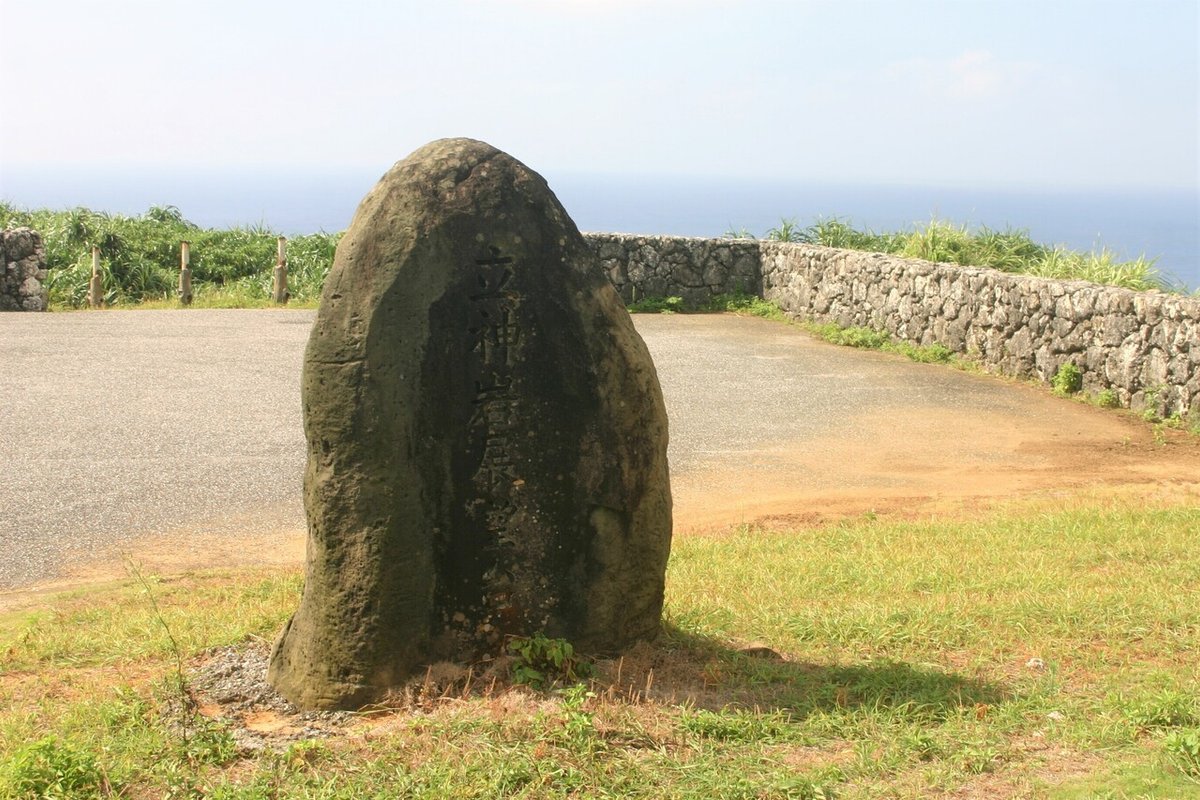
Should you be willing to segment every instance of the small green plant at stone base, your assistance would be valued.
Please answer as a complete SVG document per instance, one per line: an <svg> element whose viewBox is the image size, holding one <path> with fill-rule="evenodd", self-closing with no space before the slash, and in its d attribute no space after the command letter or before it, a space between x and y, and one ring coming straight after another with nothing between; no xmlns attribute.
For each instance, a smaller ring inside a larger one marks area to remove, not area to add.
<svg viewBox="0 0 1200 800"><path fill-rule="evenodd" d="M1083 373L1073 362L1066 362L1059 367L1052 380L1053 391L1060 396L1066 396L1076 394L1083 388Z"/></svg>
<svg viewBox="0 0 1200 800"><path fill-rule="evenodd" d="M956 358L954 352L942 344L918 345L904 341L897 341L885 332L863 327L842 327L833 323L821 323L809 322L802 325L808 332L832 344L896 353L918 363L949 364L963 368L970 367L970 362Z"/></svg>
<svg viewBox="0 0 1200 800"><path fill-rule="evenodd" d="M890 347L884 346L885 350L892 349L904 355L911 360L920 363L930 363L947 364L954 360L954 352L943 345L937 343L927 346L920 346L905 342L899 342Z"/></svg>
<svg viewBox="0 0 1200 800"><path fill-rule="evenodd" d="M683 298L678 296L668 297L644 297L627 306L627 310L631 313L678 313L686 310Z"/></svg>
<svg viewBox="0 0 1200 800"><path fill-rule="evenodd" d="M828 342L840 345L866 349L882 349L892 340L886 333L863 327L841 327L835 324L823 324L815 323L806 326L809 331Z"/></svg>
<svg viewBox="0 0 1200 800"><path fill-rule="evenodd" d="M1110 388L1106 388L1096 394L1094 400L1095 404L1103 408L1116 408L1120 406L1119 398L1116 392Z"/></svg>
<svg viewBox="0 0 1200 800"><path fill-rule="evenodd" d="M508 642L508 650L515 658L511 671L514 682L540 689L561 680L574 682L590 676L592 669L591 664L578 656L570 642L560 638L551 639L539 632L530 637L515 637Z"/></svg>
<svg viewBox="0 0 1200 800"><path fill-rule="evenodd" d="M1195 781L1200 782L1200 727L1189 730L1176 730L1169 733L1165 738L1163 743L1169 758L1184 774Z"/></svg>
<svg viewBox="0 0 1200 800"><path fill-rule="evenodd" d="M1141 415L1144 420L1153 423L1161 422L1159 411L1161 387L1155 386L1149 387L1144 391L1143 408Z"/></svg>

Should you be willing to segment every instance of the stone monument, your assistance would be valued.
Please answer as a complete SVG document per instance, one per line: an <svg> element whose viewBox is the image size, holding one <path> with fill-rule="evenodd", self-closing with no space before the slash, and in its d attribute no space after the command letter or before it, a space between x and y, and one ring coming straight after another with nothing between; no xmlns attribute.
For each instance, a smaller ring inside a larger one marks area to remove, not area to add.
<svg viewBox="0 0 1200 800"><path fill-rule="evenodd" d="M671 531L666 415L652 359L592 252L543 179L512 157L480 141L453 139L430 143L393 167L363 200L337 251L305 355L302 390L308 453L304 492L309 531L304 596L272 652L268 680L288 699L304 708L356 708L373 701L427 664L443 660L471 662L502 651L508 637L541 633L570 640L580 652L611 653L658 633Z"/></svg>

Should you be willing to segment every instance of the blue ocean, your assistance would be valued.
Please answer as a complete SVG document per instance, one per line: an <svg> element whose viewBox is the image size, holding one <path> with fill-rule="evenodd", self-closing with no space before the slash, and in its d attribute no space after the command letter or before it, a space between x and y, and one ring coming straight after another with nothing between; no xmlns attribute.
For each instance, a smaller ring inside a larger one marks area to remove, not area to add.
<svg viewBox="0 0 1200 800"><path fill-rule="evenodd" d="M742 228L760 236L785 218L804 226L820 218L840 217L857 227L879 231L903 230L935 218L972 226L1025 229L1038 241L1086 251L1107 247L1125 258L1143 255L1156 259L1157 268L1175 284L1200 289L1200 193L1193 191L1058 191L814 184L800 181L755 181L742 179L592 175L545 172L550 185L582 231L714 236ZM190 220L204 226L261 224L286 234L341 230L349 223L358 202L382 172L361 169L306 174L257 171L151 172L141 168L117 172L75 171L32 172L7 169L0 174L0 199L25 207L87 207L111 212L140 213L151 205L175 205Z"/></svg>

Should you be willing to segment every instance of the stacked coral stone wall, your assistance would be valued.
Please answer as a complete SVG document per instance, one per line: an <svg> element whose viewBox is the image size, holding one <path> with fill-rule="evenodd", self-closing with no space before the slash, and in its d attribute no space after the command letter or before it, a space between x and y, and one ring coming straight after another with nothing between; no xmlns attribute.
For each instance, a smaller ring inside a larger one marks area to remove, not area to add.
<svg viewBox="0 0 1200 800"><path fill-rule="evenodd" d="M738 292L762 295L762 277L760 243L752 240L713 239L674 237L634 236L619 234L590 233L584 235L599 257L607 275L627 303L646 297L680 296L691 305L700 305L715 295Z"/></svg>
<svg viewBox="0 0 1200 800"><path fill-rule="evenodd" d="M44 284L47 275L44 249L40 235L29 228L16 228L0 232L0 311L45 311L48 304L48 296Z"/></svg>
<svg viewBox="0 0 1200 800"><path fill-rule="evenodd" d="M1077 281L1059 281L811 245L754 241L590 234L589 238L622 296L678 295L693 303L739 289L774 302L793 317L882 330L901 340L927 345L936 343L975 359L988 368L1007 375L1050 381L1063 364L1070 362L1082 370L1085 391L1111 390L1124 406L1155 409L1159 414L1187 413L1200 406L1200 299L1158 292L1138 292Z"/></svg>

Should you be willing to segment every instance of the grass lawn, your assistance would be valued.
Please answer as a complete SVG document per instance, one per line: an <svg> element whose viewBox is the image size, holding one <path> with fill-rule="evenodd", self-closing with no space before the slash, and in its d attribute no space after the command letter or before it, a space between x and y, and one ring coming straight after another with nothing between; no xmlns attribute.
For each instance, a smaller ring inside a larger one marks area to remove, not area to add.
<svg viewBox="0 0 1200 800"><path fill-rule="evenodd" d="M599 661L589 682L536 691L509 681L510 662L470 671L443 666L405 688L388 707L331 722L332 735L306 739L303 720L284 720L297 734L250 753L234 737L248 717L221 715L195 687L195 671L217 647L265 648L297 601L301 580L295 570L192 574L169 579L133 578L119 586L60 596L33 610L0 615L0 797L515 797L878 798L907 797L1200 798L1200 508L1073 505L1056 509L1023 507L980 518L925 522L858 520L790 530L733 529L723 534L677 538L669 569L665 634L616 661Z"/></svg>

